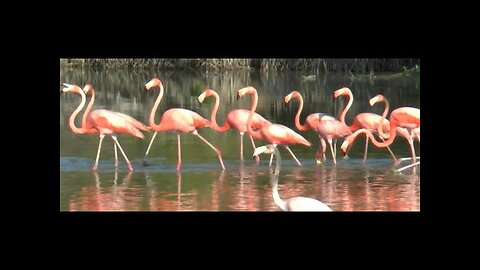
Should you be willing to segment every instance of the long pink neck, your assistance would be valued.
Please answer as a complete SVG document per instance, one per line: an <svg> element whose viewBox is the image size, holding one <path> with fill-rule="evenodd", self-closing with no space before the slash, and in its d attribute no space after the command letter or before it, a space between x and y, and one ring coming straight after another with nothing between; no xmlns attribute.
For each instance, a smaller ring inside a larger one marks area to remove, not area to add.
<svg viewBox="0 0 480 270"><path fill-rule="evenodd" d="M384 142L378 142L369 130L363 128L356 131L350 136L352 140L356 138L360 133L365 133L370 139L373 144L378 147L386 147L393 143L395 136L396 138L396 134L397 128L396 130L397 125L395 121L390 121L390 137Z"/></svg>
<svg viewBox="0 0 480 270"><path fill-rule="evenodd" d="M86 128L86 126L87 118L88 114L93 106L95 99L95 93L93 88L90 89L91 93L91 98L82 117L82 128Z"/></svg>
<svg viewBox="0 0 480 270"><path fill-rule="evenodd" d="M256 109L258 101L258 95L255 89L253 89L253 91L249 94L252 95L251 108L249 116L247 122L247 130L249 134L255 137L261 137L260 130L259 128L256 132L252 129L253 115Z"/></svg>
<svg viewBox="0 0 480 270"><path fill-rule="evenodd" d="M216 115L218 110L219 104L219 95L215 92L213 92L213 96L215 97L215 102L214 107L211 114L211 122L214 130L219 131L217 132L222 132L226 131L230 129L230 126L227 120L225 121L223 126L221 127L219 127L216 121Z"/></svg>
<svg viewBox="0 0 480 270"><path fill-rule="evenodd" d="M394 122L395 121L390 121L390 134L385 134L383 131L383 124L386 117L388 113L389 109L389 103L387 99L383 99L383 100L385 103L385 108L381 118L380 123L378 127L378 134L383 138L391 138L388 136L392 136L392 128L393 127L392 122ZM394 134L395 134L396 131L394 131ZM394 129L396 130L396 128L393 128ZM396 135L393 135L394 136Z"/></svg>
<svg viewBox="0 0 480 270"><path fill-rule="evenodd" d="M340 122L343 122L341 123L346 124L345 122L345 118L346 114L352 105L353 103L353 96L351 92L348 92L348 97L347 95L348 101L348 102L341 114L339 118ZM353 127L353 124L352 125Z"/></svg>
<svg viewBox="0 0 480 270"><path fill-rule="evenodd" d="M157 125L154 123L155 113L163 97L164 91L163 85L160 82L159 88L160 86L160 92L155 102L150 114L149 119L149 124L152 129L157 130L161 130L161 124Z"/></svg>
<svg viewBox="0 0 480 270"><path fill-rule="evenodd" d="M81 89L79 92L81 96L81 102L79 105L72 114L69 119L69 126L74 133L78 134L82 134L86 133L86 130L84 126L82 125L81 129L76 127L74 122L75 118L77 115L83 108L86 102L86 98L85 95Z"/></svg>
<svg viewBox="0 0 480 270"><path fill-rule="evenodd" d="M303 125L300 124L300 115L303 108L303 99L301 95L300 95L295 96L299 99L299 107L295 117L295 124L296 128L300 131L307 131L309 128L309 126L305 124Z"/></svg>

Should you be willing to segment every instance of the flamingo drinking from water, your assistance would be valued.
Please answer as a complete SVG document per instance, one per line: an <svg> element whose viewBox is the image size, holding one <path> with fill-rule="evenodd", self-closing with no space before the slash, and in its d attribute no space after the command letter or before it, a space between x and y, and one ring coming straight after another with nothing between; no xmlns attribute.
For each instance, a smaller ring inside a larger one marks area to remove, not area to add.
<svg viewBox="0 0 480 270"><path fill-rule="evenodd" d="M346 149L357 136L362 133L369 137L373 144L378 147L386 147L393 143L394 139L398 133L407 138L411 149L413 163L416 163L416 158L413 143L413 137L417 136L419 139L420 117L420 109L409 107L401 107L392 111L390 115L390 134L385 134L381 127L385 118L383 115L379 124L377 131L380 136L384 138L389 138L384 142L377 142L370 131L366 129L360 129L356 131L347 139L343 143L341 147L344 154L346 153ZM385 101L385 97L382 95L378 95L369 100L371 106L378 102Z"/></svg>
<svg viewBox="0 0 480 270"><path fill-rule="evenodd" d="M378 134L377 131L381 119L387 115L389 110L389 104L387 100L383 100L386 104L384 111L382 116L372 113L363 113L357 114L354 118L352 125L348 126L351 132L355 131L362 128L370 130L374 134ZM340 121L345 124L345 117L347 112L352 105L354 100L353 95L350 89L346 87L342 88L334 92L334 99L342 95L347 96L348 102L341 114L339 118ZM387 132L390 130L390 125L389 120L385 119L383 123L383 130ZM363 162L365 162L367 158L368 144L369 139L366 136L365 148ZM395 162L397 159L388 145L387 148ZM353 144L353 139L350 143ZM385 139L379 138L383 141Z"/></svg>

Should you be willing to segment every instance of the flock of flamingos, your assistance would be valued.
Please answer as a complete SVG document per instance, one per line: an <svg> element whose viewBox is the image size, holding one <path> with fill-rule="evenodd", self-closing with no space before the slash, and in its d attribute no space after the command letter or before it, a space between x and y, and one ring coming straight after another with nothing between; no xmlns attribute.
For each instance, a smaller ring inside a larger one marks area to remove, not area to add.
<svg viewBox="0 0 480 270"><path fill-rule="evenodd" d="M258 100L257 90L250 85L237 91L237 99L248 94L252 97L250 110L236 109L229 112L226 116L223 125L219 126L216 121L216 115L220 102L218 94L213 90L207 89L197 98L201 104L205 98L213 96L215 101L210 120L204 118L196 112L181 108L173 108L164 112L159 124L155 124L155 114L164 94L164 87L159 79L153 78L144 86L147 91L155 87L159 87L159 94L150 113L148 126L128 115L121 113L103 109L98 109L91 111L95 98L95 93L93 88L90 84L86 84L83 89L76 85L64 83L64 87L59 93L74 93L81 96L81 102L69 118L69 126L74 133L79 134L99 133L100 138L95 162L92 169L97 171L103 138L108 134L112 139L114 144L115 158L115 167L118 168L117 145L125 160L129 171L134 170L125 152L117 139L116 133L128 133L143 140L144 136L140 130L147 131L151 130L155 131L148 146L144 159L144 163L158 131L177 131L178 153L177 171L182 167L180 132L193 134L208 145L216 153L223 171L225 167L220 150L200 135L196 129L204 127L209 127L219 132L224 132L230 129L236 129L240 135L240 159L243 159L243 135L247 132L254 150L253 156L258 164L260 154L270 154L270 167L275 154L276 164L272 185L272 193L274 201L279 208L285 211L332 211L327 205L315 199L304 197L295 197L283 201L278 194L278 178L282 159L276 145L285 147L299 166L302 165L288 146L293 144L312 145L305 138L291 129L283 125L272 123L255 112ZM295 127L300 131L306 131L310 129L317 133L320 140L315 156L317 165L326 160L326 140L329 145L334 164L336 164L336 151L333 146L338 138L345 138L341 148L344 155L357 136L364 132L366 136L365 152L363 161L367 160L368 140L378 147L387 147L397 167L404 160L412 160L412 164L396 170L399 171L416 166L421 163L417 160L413 143L414 138L420 142L420 109L410 107L401 107L391 111L390 120L386 119L389 109L389 103L384 96L378 95L369 100L371 106L377 103L384 102L385 108L382 116L372 113L361 113L355 116L353 123L349 127L345 122L345 116L353 102L353 96L351 90L345 87L334 92L334 97L347 96L348 102L338 120L331 116L324 113L313 113L307 116L304 125L300 124L300 115L303 108L303 99L299 91L293 91L284 98L285 104L294 99L298 99L299 107L295 117ZM393 142L398 133L408 141L412 154L411 158L397 159L389 147ZM77 115L84 107L87 93L91 93L91 98L83 115L80 128L75 125L74 121ZM268 145L256 147L253 138L266 141ZM382 141L377 141L373 134L377 135Z"/></svg>

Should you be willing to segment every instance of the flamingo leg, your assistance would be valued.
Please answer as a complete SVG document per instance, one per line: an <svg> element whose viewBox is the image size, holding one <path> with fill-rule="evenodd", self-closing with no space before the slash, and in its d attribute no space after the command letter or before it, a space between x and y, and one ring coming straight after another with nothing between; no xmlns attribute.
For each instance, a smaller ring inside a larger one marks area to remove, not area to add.
<svg viewBox="0 0 480 270"><path fill-rule="evenodd" d="M333 140L334 146L334 151L336 157L336 151L337 139L335 139Z"/></svg>
<svg viewBox="0 0 480 270"><path fill-rule="evenodd" d="M195 130L191 133L197 136L199 138L209 146L215 151L218 157L221 164L223 170L225 170L225 168L222 157L221 156L221 152L210 143L204 138L199 134L198 134L197 130Z"/></svg>
<svg viewBox="0 0 480 270"><path fill-rule="evenodd" d="M243 140L244 132L240 132L240 160L243 160Z"/></svg>
<svg viewBox="0 0 480 270"><path fill-rule="evenodd" d="M369 139L366 135L365 140L366 138L365 145L365 150L363 159L363 163L365 163L367 158L368 146Z"/></svg>
<svg viewBox="0 0 480 270"><path fill-rule="evenodd" d="M289 152L292 156L298 165L299 166L301 166L301 164L296 157L289 147L288 145L286 146L284 146Z"/></svg>
<svg viewBox="0 0 480 270"><path fill-rule="evenodd" d="M324 142L323 138L319 137L320 142L315 155L317 165L322 163L322 159L324 150L323 150L325 142Z"/></svg>
<svg viewBox="0 0 480 270"><path fill-rule="evenodd" d="M331 151L334 163L336 166L336 159L332 144L332 140L330 139L329 138L328 142L330 146Z"/></svg>
<svg viewBox="0 0 480 270"><path fill-rule="evenodd" d="M322 158L325 163L326 160L326 143L324 139L322 138L321 137L322 150L322 154L323 154Z"/></svg>
<svg viewBox="0 0 480 270"><path fill-rule="evenodd" d="M177 167L177 171L181 169L182 162L181 159L181 148L180 135L178 131L177 134L177 145L178 153L177 157L178 155Z"/></svg>
<svg viewBox="0 0 480 270"><path fill-rule="evenodd" d="M128 170L131 171L133 170L132 166L129 160L128 159L128 158L121 146L117 139L118 138L114 135L111 135L112 139L115 141L119 148L121 152L124 157L128 167Z"/></svg>
<svg viewBox="0 0 480 270"><path fill-rule="evenodd" d="M99 147L98 145L96 160L92 169L94 171L96 171L98 167L98 162L100 154L102 142L105 136L104 134L100 134Z"/></svg>
<svg viewBox="0 0 480 270"><path fill-rule="evenodd" d="M113 146L114 144L115 163L115 168L118 169L119 162L118 161L117 144L116 146L115 140Z"/></svg>
<svg viewBox="0 0 480 270"><path fill-rule="evenodd" d="M256 148L252 135L249 134L249 135L251 142L252 145L254 150L256 149ZM259 155L255 156L256 163L258 164L260 160Z"/></svg>
<svg viewBox="0 0 480 270"><path fill-rule="evenodd" d="M414 150L413 140L411 136L408 140L411 150L412 154L412 159L413 163L416 163L416 161L415 148Z"/></svg>
<svg viewBox="0 0 480 270"><path fill-rule="evenodd" d="M156 131L155 131L150 142L144 157L144 159L146 158L149 152L153 142L158 132Z"/></svg>

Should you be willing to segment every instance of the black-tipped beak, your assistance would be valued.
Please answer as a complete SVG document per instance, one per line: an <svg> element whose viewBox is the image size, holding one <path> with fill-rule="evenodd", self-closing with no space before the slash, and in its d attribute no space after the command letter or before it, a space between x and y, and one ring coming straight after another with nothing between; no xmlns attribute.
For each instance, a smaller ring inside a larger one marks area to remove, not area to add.
<svg viewBox="0 0 480 270"><path fill-rule="evenodd" d="M253 154L252 159L255 159L256 157L256 155L254 155Z"/></svg>
<svg viewBox="0 0 480 270"><path fill-rule="evenodd" d="M147 91L148 91L147 87L145 86L144 85L144 90Z"/></svg>
<svg viewBox="0 0 480 270"><path fill-rule="evenodd" d="M237 93L237 100L239 100L240 96L238 92Z"/></svg>

